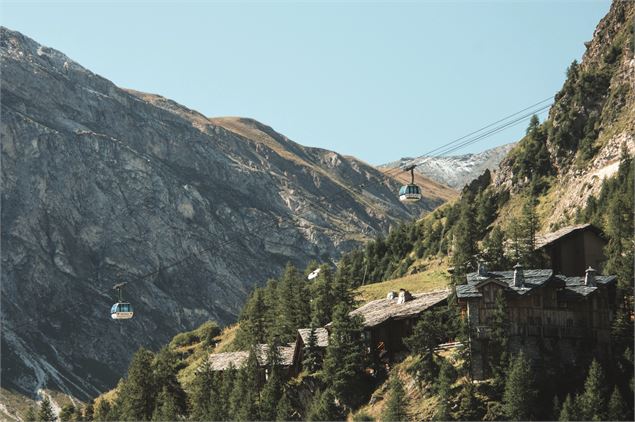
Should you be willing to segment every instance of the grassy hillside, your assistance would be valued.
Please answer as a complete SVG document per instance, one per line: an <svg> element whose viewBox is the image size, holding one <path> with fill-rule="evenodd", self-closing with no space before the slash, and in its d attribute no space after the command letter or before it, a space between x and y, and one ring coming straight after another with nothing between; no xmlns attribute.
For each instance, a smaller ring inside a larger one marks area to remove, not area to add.
<svg viewBox="0 0 635 422"><path fill-rule="evenodd" d="M447 267L441 260L437 260L424 271L385 281L361 286L355 290L356 300L362 303L386 297L387 293L391 291L397 291L402 288L414 293L436 290L447 287L450 281L450 276L447 271ZM411 267L416 267L418 263L414 263Z"/></svg>

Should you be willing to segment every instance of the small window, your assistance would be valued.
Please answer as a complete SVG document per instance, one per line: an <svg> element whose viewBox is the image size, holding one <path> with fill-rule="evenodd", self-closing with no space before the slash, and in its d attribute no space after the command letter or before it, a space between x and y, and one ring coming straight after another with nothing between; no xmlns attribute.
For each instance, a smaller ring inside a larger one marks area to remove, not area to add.
<svg viewBox="0 0 635 422"><path fill-rule="evenodd" d="M542 325L541 317L535 317L536 326L537 325L539 326Z"/></svg>
<svg viewBox="0 0 635 422"><path fill-rule="evenodd" d="M573 326L573 320L571 319L567 319L566 323L567 327L568 328L572 328Z"/></svg>
<svg viewBox="0 0 635 422"><path fill-rule="evenodd" d="M533 326L534 324L534 318L532 317L528 317L528 322L530 326Z"/></svg>
<svg viewBox="0 0 635 422"><path fill-rule="evenodd" d="M540 295L536 294L533 298L533 305L539 307L540 307L541 303L541 299Z"/></svg>

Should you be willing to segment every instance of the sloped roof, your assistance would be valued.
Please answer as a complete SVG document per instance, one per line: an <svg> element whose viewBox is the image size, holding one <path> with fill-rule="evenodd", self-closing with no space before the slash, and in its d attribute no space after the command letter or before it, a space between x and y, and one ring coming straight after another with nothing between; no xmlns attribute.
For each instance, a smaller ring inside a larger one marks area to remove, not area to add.
<svg viewBox="0 0 635 422"><path fill-rule="evenodd" d="M249 352L245 351L240 351L236 352L228 352L224 353L210 354L208 359L211 371L221 371L226 370L233 366L235 369L242 367L248 359Z"/></svg>
<svg viewBox="0 0 635 422"><path fill-rule="evenodd" d="M467 285L457 285L457 296L460 298L475 297L481 297L482 295L476 287L479 283L492 279L507 285L511 289L522 295L528 292L532 289L543 284L552 277L554 271L547 269L531 269L523 271L524 275L524 287L521 288L513 286L513 279L514 271L493 271L487 272L484 276L476 272L467 274Z"/></svg>
<svg viewBox="0 0 635 422"><path fill-rule="evenodd" d="M320 327L315 329L315 333L317 338L317 347L324 348L328 346L329 339L328 332L325 328ZM298 329L298 333L300 336L305 346L309 343L309 338L311 330L310 328L301 328L303 329Z"/></svg>
<svg viewBox="0 0 635 422"><path fill-rule="evenodd" d="M237 369L242 367L246 363L249 356L249 351L238 351L236 352L230 352L210 354L208 358L211 371L221 371L229 369L232 366ZM291 366L293 362L293 357L295 350L295 344L289 344L291 345L280 346L278 349L280 356L280 366ZM256 347L256 356L259 366L266 366L267 364L269 347L267 344L258 344Z"/></svg>
<svg viewBox="0 0 635 422"><path fill-rule="evenodd" d="M363 317L363 325L366 327L373 327L382 323L389 319L401 319L416 315L428 308L446 299L449 296L450 290L442 290L431 292L414 294L412 299L402 304L398 304L396 299L381 299L372 301L356 309L349 314L354 315L359 315Z"/></svg>
<svg viewBox="0 0 635 422"><path fill-rule="evenodd" d="M565 291L568 299L573 299L577 297L584 297L597 290L597 287L584 285L585 277L569 277L562 275L558 275L557 277L565 282ZM609 276L595 275L595 281L596 285L606 285L616 280L617 276Z"/></svg>
<svg viewBox="0 0 635 422"><path fill-rule="evenodd" d="M514 271L492 271L488 272L483 275L476 272L467 274L467 284L463 285L456 285L457 298L472 298L483 297L477 287L479 283L489 280L495 280L499 282L503 282L509 289L520 295L523 295L542 285L552 278L561 281L565 290L574 295L585 296L597 290L597 287L584 285L585 277L569 277L562 275L554 275L552 270L546 269L531 269L527 270L523 270L524 278L523 287L515 287L513 284L513 277ZM595 280L597 285L604 285L615 281L616 276L608 276L596 275Z"/></svg>
<svg viewBox="0 0 635 422"><path fill-rule="evenodd" d="M579 230L583 230L588 229L594 231L596 234L601 235L601 230L591 224L585 223L587 224L583 224L568 226L560 229L554 232L540 235L536 235L535 249L540 249L575 232Z"/></svg>

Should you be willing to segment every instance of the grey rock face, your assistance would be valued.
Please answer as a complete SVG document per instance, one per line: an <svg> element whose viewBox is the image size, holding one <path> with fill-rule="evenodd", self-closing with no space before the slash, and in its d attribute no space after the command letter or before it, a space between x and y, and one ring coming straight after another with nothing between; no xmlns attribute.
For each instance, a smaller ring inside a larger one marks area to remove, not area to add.
<svg viewBox="0 0 635 422"><path fill-rule="evenodd" d="M264 125L249 119L210 119L162 97L120 89L107 80L88 71L58 51L49 49L18 33L2 28L0 32L1 76L1 115L2 355L2 386L28 395L44 385L85 399L113 386L123 374L133 352L141 346L157 348L175 334L211 318L225 324L233 321L252 286L276 275L288 261L304 266L310 259L331 260L370 236L386 231L392 222L415 217L443 202L432 197L409 209L396 200L397 183L361 161L332 152L298 145ZM108 312L115 298L110 286L127 280L126 297L135 305L136 317L124 323L111 320ZM354 189L364 183L367 189Z"/></svg>
<svg viewBox="0 0 635 422"><path fill-rule="evenodd" d="M419 164L416 169L417 172L437 182L458 190L463 188L467 184L482 174L486 169L495 170L513 147L515 143L510 143L483 151L479 153L475 153L442 157L437 157L421 156L414 159L414 163ZM402 165L407 162L410 163L413 158L402 158L401 160L389 163L379 167L397 167Z"/></svg>

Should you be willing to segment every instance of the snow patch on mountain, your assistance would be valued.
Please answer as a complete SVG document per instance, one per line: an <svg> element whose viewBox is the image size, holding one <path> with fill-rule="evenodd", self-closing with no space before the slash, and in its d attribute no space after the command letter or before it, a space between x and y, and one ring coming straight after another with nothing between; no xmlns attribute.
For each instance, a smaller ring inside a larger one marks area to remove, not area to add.
<svg viewBox="0 0 635 422"><path fill-rule="evenodd" d="M479 153L474 153L439 157L423 155L415 158L409 157L404 157L397 161L392 162L379 166L389 168L400 167L406 164L417 164L416 172L421 174L435 181L446 185L455 189L460 189L468 183L483 173L486 169L493 170L497 168L502 160L513 147L516 143L511 143L489 149Z"/></svg>

